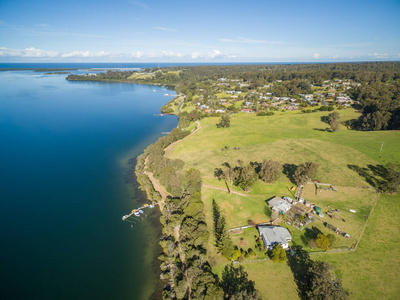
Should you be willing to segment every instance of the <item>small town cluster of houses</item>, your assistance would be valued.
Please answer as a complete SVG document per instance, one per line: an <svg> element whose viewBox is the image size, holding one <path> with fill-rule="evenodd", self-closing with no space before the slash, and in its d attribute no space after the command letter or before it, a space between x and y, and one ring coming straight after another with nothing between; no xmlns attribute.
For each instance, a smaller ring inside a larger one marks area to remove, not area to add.
<svg viewBox="0 0 400 300"><path fill-rule="evenodd" d="M289 97L280 97L273 93L265 91L261 92L255 91L249 91L246 93L237 89L244 87L248 87L249 83L244 83L243 80L235 79L220 78L217 83L213 83L213 86L219 87L217 91L222 93L223 92L229 96L225 99L218 99L220 106L225 106L236 100L243 99L245 100L241 108L241 112L254 113L254 105L261 108L272 107L276 109L297 110L305 104L308 106L314 106L318 104L318 99L324 106L333 103L345 107L354 104L354 102L347 94L334 92L322 93L320 92L312 94L299 94L297 98ZM352 87L361 85L361 83L346 80L336 79L332 82L328 80L323 83L320 87L327 88L332 88L336 89L340 88L344 90L349 89ZM213 109L208 105L199 103L198 102L198 107L207 113L225 113L226 109ZM274 83L270 83L262 87L268 89L274 86ZM276 84L282 82L282 80L276 80ZM197 91L202 92L203 88ZM198 97L202 98L202 94Z"/></svg>

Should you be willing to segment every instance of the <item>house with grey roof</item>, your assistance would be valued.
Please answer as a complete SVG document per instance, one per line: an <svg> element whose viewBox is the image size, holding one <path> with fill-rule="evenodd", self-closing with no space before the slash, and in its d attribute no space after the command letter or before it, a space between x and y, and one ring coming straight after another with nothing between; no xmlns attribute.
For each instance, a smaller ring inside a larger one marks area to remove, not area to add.
<svg viewBox="0 0 400 300"><path fill-rule="evenodd" d="M291 208L291 204L285 199L275 196L267 202L269 207L272 209L272 210L282 212L280 213L285 213Z"/></svg>
<svg viewBox="0 0 400 300"><path fill-rule="evenodd" d="M289 247L289 243L292 239L290 232L285 228L284 227L276 226L258 226L258 229L260 236L262 239L266 248L269 250L273 249L275 245L282 245L282 249L287 249Z"/></svg>

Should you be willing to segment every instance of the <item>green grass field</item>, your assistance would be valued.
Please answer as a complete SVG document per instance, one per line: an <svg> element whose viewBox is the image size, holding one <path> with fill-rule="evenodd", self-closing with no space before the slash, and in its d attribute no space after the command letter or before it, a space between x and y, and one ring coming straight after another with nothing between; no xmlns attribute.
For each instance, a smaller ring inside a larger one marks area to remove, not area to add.
<svg viewBox="0 0 400 300"><path fill-rule="evenodd" d="M214 178L214 169L227 162L235 166L238 158L246 163L271 159L279 161L283 164L296 164L312 161L320 165L317 179L321 182L332 184L339 192L321 192L316 195L314 185L307 185L304 191L304 198L322 207L323 212L331 208L340 209L339 220L326 217L322 220L333 224L351 235L350 240L337 236L337 247L348 247L358 241L358 248L356 252L320 254L313 254L312 259L323 259L332 263L346 288L350 290L353 299L393 299L400 290L399 267L400 253L397 248L400 243L399 226L396 221L400 208L400 196L380 196L369 222L367 220L377 196L375 190L367 189L372 186L355 170L359 169L370 170L377 165L400 161L400 131L368 132L351 131L342 126L340 131L333 133L324 130L329 126L321 121L321 116L327 116L328 112L304 113L288 112L276 112L274 116L258 117L253 114L235 114L231 119L231 128L216 128L219 118L206 118L201 121L202 129L192 136L168 150L168 157L183 159L186 168L197 168L201 172L204 183L226 189L225 183ZM203 187L202 191L209 231L212 232L211 213L211 203L213 199L219 204L226 217L228 228L268 221L269 217L266 213L266 200L274 196L291 195L289 188L294 184L283 174L275 184L256 183L246 197L228 193L224 191ZM290 269L286 264L280 265L274 264L270 261L264 261L244 264L250 278L256 281L256 286L267 299L297 299L296 287ZM217 254L211 237L209 244L209 259L216 273L220 272L228 261ZM235 244L246 243L245 248L253 247L250 234L244 233L233 237ZM302 238L302 232L289 226L294 242L308 248ZM342 121L358 117L353 109L338 110ZM312 224L325 233L331 233L320 221ZM235 191L244 193L239 188L233 187ZM365 235L361 236L366 223ZM357 210L354 215L349 209ZM228 146L228 150L221 150Z"/></svg>

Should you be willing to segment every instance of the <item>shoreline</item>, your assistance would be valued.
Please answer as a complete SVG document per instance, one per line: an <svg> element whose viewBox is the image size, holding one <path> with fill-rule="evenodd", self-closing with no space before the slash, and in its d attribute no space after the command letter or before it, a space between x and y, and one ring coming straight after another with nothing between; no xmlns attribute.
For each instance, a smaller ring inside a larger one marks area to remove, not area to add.
<svg viewBox="0 0 400 300"><path fill-rule="evenodd" d="M161 195L161 199L157 203L158 208L157 212L152 212L148 214L148 220L145 221L150 224L144 224L152 227L151 232L155 234L156 240L146 238L146 253L143 259L148 262L149 267L154 275L151 277L151 281L148 288L151 288L151 294L144 288L141 292L143 299L158 300L163 299L162 293L165 283L160 277L161 272L162 273L160 260L158 258L159 254L162 253L162 248L159 242L163 234L163 226L160 220L162 213L164 202L169 195L151 172L144 171L144 173L150 181L152 185L152 190ZM158 141L163 135L155 140L149 137L140 145L129 150L116 159L122 170L125 170L125 177L129 176L129 181L124 184L128 184L127 189L130 195L134 194L137 204L142 203L147 203L150 201L155 201L153 197L149 196L149 191L143 187L143 183L138 178L136 171L138 163L138 157L144 154L146 148ZM150 84L128 82L133 84L148 85ZM169 116L177 116L177 113L168 113ZM178 117L176 127L180 126ZM170 99L167 103L171 101Z"/></svg>

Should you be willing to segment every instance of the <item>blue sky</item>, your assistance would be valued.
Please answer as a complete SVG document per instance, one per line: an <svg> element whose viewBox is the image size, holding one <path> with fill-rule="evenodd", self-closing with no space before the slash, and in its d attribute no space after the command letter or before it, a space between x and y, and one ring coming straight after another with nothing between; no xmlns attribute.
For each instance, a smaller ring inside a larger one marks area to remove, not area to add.
<svg viewBox="0 0 400 300"><path fill-rule="evenodd" d="M211 1L144 1L128 0L98 1L72 0L68 1L48 0L0 0L0 62L90 62L219 62L316 62L339 61L400 60L400 0L362 1L283 0Z"/></svg>

